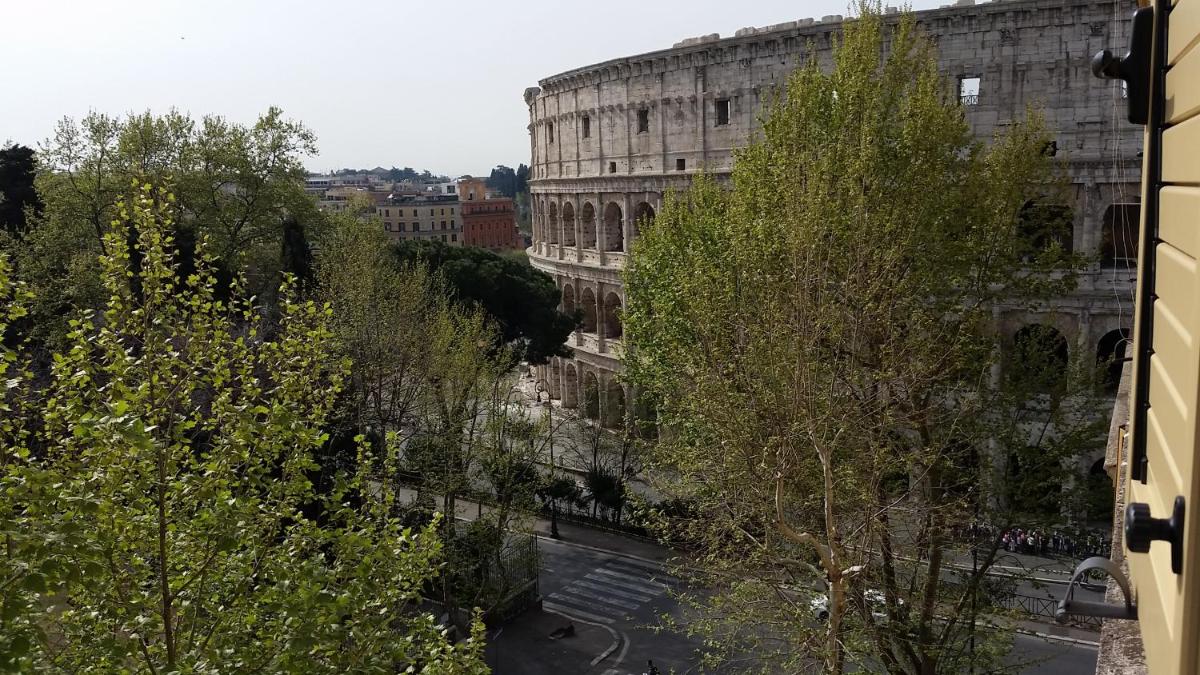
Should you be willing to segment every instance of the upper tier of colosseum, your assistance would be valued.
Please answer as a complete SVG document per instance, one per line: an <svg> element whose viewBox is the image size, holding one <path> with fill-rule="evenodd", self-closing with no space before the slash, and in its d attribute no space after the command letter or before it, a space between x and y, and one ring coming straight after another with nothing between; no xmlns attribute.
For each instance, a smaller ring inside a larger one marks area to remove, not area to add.
<svg viewBox="0 0 1200 675"><path fill-rule="evenodd" d="M843 18L831 16L738 30L733 37L706 36L685 39L669 49L609 60L547 77L524 93L530 111L533 181L658 175L667 178L701 169L721 173L731 169L733 149L744 146L758 126L763 108L786 78L805 59L814 58L827 66ZM964 0L956 5L915 13L919 26L937 45L941 70L951 83L978 80L978 92L968 102L967 118L976 136L986 140L1033 105L1043 110L1064 157L1076 166L1090 165L1099 172L1136 168L1136 132L1125 122L1120 84L1095 80L1089 71L1089 56L1103 49L1124 50L1128 43L1129 3L1091 0L1001 0L977 4ZM1118 176L1095 176L1093 180L1117 180Z"/></svg>

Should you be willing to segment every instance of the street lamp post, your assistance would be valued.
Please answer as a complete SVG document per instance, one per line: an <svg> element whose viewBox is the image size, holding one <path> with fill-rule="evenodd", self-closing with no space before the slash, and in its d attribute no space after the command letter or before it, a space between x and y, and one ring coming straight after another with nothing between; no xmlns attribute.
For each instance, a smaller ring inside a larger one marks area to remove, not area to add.
<svg viewBox="0 0 1200 675"><path fill-rule="evenodd" d="M547 395L545 404L547 412L548 430L548 443L550 466L550 479L553 484L556 472L553 443L554 431L552 415L553 405L546 381L540 378L535 385L538 403L541 403L541 392L546 391ZM556 540L560 538L557 521L557 497L551 496L551 538Z"/></svg>

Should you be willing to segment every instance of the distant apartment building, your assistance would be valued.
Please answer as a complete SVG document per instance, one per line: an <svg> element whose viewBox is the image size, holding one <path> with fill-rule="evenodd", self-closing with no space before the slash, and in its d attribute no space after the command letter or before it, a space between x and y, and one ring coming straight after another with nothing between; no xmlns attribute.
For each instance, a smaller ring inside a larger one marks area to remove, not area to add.
<svg viewBox="0 0 1200 675"><path fill-rule="evenodd" d="M506 198L461 201L464 242L468 246L473 246L495 250L517 249L522 247L522 241L517 230L513 200Z"/></svg>
<svg viewBox="0 0 1200 675"><path fill-rule="evenodd" d="M421 196L393 196L376 206L376 215L383 224L384 229L393 240L414 240L437 241L454 246L463 246L463 220L460 203L454 195L425 195Z"/></svg>
<svg viewBox="0 0 1200 675"><path fill-rule="evenodd" d="M458 180L457 191L462 205L463 232L466 245L496 250L524 248L516 227L515 206L511 199L491 196L484 179L466 176Z"/></svg>

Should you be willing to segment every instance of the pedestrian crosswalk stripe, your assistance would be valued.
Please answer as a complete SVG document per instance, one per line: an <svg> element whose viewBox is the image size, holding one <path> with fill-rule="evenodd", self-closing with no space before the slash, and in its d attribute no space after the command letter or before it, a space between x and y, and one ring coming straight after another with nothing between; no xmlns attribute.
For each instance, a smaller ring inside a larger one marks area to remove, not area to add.
<svg viewBox="0 0 1200 675"><path fill-rule="evenodd" d="M602 574L605 570L598 569L584 576L585 578L600 582L618 586L655 597L663 595L666 589L647 585L646 582L636 581L632 581Z"/></svg>
<svg viewBox="0 0 1200 675"><path fill-rule="evenodd" d="M666 584L648 579L605 568L595 568L594 572L624 579L632 583L640 584L649 588L657 588L665 591L668 587Z"/></svg>
<svg viewBox="0 0 1200 675"><path fill-rule="evenodd" d="M605 566L611 569L641 576L643 578L648 578L671 584L680 584L681 580L677 577L660 570L651 572L646 570L627 566L619 561L609 561Z"/></svg>
<svg viewBox="0 0 1200 675"><path fill-rule="evenodd" d="M618 563L644 569L653 572L659 572L663 570L663 564L645 561L634 558L620 557L613 557L606 561L606 563Z"/></svg>
<svg viewBox="0 0 1200 675"><path fill-rule="evenodd" d="M617 596L641 602L647 602L651 600L651 596L633 592L625 587L615 587L611 584L601 583L597 583L585 580L577 580L570 585L575 586L579 586L603 592L615 594Z"/></svg>
<svg viewBox="0 0 1200 675"><path fill-rule="evenodd" d="M615 619L607 616L600 616L574 607L566 606L551 602L543 601L542 606L544 610L555 613L603 624L610 624L614 623Z"/></svg>
<svg viewBox="0 0 1200 675"><path fill-rule="evenodd" d="M563 591L571 594L585 597L590 599L624 608L630 610L636 610L639 606L639 604L613 597L609 597L586 589L580 588L571 585L564 588Z"/></svg>
<svg viewBox="0 0 1200 675"><path fill-rule="evenodd" d="M577 606L588 611L594 611L609 615L618 618L622 618L626 615L622 609L598 604L587 599L579 597L575 595L565 595L556 592L549 595L548 597L557 602L564 603Z"/></svg>

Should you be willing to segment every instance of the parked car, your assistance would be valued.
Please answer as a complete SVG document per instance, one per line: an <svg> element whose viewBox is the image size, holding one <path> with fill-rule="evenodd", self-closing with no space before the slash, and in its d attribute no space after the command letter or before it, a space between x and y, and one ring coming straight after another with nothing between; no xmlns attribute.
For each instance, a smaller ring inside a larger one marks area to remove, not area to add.
<svg viewBox="0 0 1200 675"><path fill-rule="evenodd" d="M863 593L864 598L874 617L879 620L887 620L886 597L884 593L876 589L868 589ZM810 600L810 607L815 617L822 622L828 621L830 615L828 595L817 595ZM901 607L905 604L903 599L897 598L898 603Z"/></svg>

